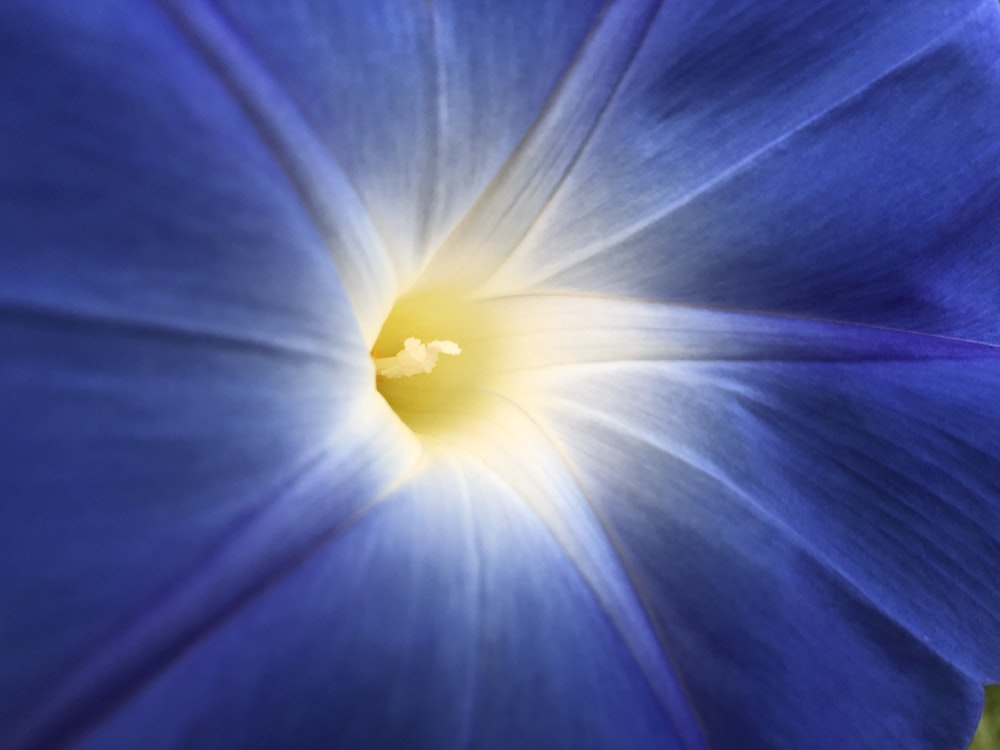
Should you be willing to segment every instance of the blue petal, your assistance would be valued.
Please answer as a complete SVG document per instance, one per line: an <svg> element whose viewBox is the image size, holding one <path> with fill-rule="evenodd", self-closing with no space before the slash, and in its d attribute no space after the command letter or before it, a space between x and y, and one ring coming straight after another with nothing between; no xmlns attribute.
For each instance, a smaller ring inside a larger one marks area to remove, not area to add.
<svg viewBox="0 0 1000 750"><path fill-rule="evenodd" d="M557 86L525 136L500 171L436 252L425 273L435 281L437 275L454 283L456 278L475 283L488 276L499 260L508 256L527 234L575 164L632 62L660 5L659 0L632 0L608 3Z"/></svg>
<svg viewBox="0 0 1000 750"><path fill-rule="evenodd" d="M320 533L378 494L410 456L385 450L379 411L360 395L372 393L366 348L328 250L286 173L218 78L161 11L124 0L117 3L5 3L0 11L0 69L6 88L0 108L0 220L6 243L0 257L0 457L0 601L0 745L17 746L16 737L61 735L98 707L112 706L137 680L212 617L206 598L222 606L240 596L277 559L298 553L303 533ZM321 502L291 513L308 489L299 485L317 474L328 477ZM177 602L174 621L156 619L163 599ZM118 637L136 621L145 641ZM206 568L206 577L193 587L192 572ZM212 563L221 547L235 551Z"/></svg>
<svg viewBox="0 0 1000 750"><path fill-rule="evenodd" d="M1000 356L1000 347L979 342L848 323L650 303L631 299L560 293L520 295L490 299L482 303L495 319L507 350L516 353L495 368L498 373L505 373L509 381L504 389L513 394L534 389L535 371L591 363L612 363L638 361L823 362L918 362L938 360L971 361Z"/></svg>
<svg viewBox="0 0 1000 750"><path fill-rule="evenodd" d="M1000 596L990 582L1000 555L998 498L1000 489L1000 349L885 330L857 329L838 351L815 341L828 324L728 315L729 352L720 340L720 313L688 312L676 359L664 353L641 362L634 353L622 361L558 366L558 361L531 375L547 385L525 408L538 411L578 472L686 682L711 745L779 748L893 746L920 748L965 747L982 706L981 684L1000 678L996 641ZM653 343L668 340L679 314L664 307L658 332L654 313L646 313L644 336Z"/></svg>
<svg viewBox="0 0 1000 750"><path fill-rule="evenodd" d="M14 237L0 261L0 338L12 356L0 364L6 465L0 569L12 615L0 621L0 726L10 730L0 745L48 745L84 735L93 746L219 747L243 730L243 745L327 746L332 735L349 744L519 746L698 746L700 738L664 653L645 655L660 642L682 668L711 742L772 747L957 744L978 711L978 681L999 674L988 644L998 610L995 595L974 589L997 558L997 369L994 351L975 344L798 323L734 319L730 328L745 335L731 363L603 365L559 382L561 399L542 402L561 447L574 459L609 535L601 539L579 491L563 490L576 467L563 467L552 511L535 502L540 525L512 493L473 471L423 477L383 503L385 487L407 464L384 436L386 414L367 403L366 340L394 286L379 273L392 261L405 279L502 163L595 21L595 7L538 16L534 4L517 8L526 25L495 45L470 101L451 107L475 48L456 45L477 14L356 3L339 8L301 5L270 10L176 0L164 15L142 6L10 3L0 13L0 56L13 93L0 107L5 165L0 222ZM974 187L986 187L942 257L944 303L886 302L884 280L868 278L883 256L927 281L931 239L913 253L850 255L820 270L855 293L845 302L810 276L818 236L783 218L778 239L805 255L785 255L778 287L718 283L712 255L702 253L686 278L632 228L649 218L636 186L661 207L665 196L625 158L625 189L615 199L640 211L608 226L627 234L614 268L598 264L602 283L635 295L770 308L992 339L994 280L982 262L992 194L975 169L959 176L944 212L914 226L933 235ZM831 217L806 201L867 176L864 153L812 193L785 174L798 193L782 193L769 144L809 137L816 164L842 152L843 137L820 138L846 121L853 138L874 127L860 103L889 108L907 87L943 78L918 107L995 100L995 68L968 62L996 40L978 18L954 30L954 46L920 36L959 11L908 9L906 32L884 44L899 18L872 5L857 20L887 19L830 73L835 102L812 100L799 76L799 103L729 151L719 148L721 170L743 159L773 192L725 176L709 196L714 219L735 187L786 196L794 217ZM992 124L957 106L975 154L950 140L926 165L888 159L905 188L871 210L913 220L931 189L909 182L962 158L979 167L995 164ZM773 249L721 243L732 230L699 214L676 228L722 235L703 245L753 281L740 253ZM660 143L611 127L590 156L621 140L656 158ZM384 67L373 77L355 75L389 29ZM488 142L466 177L441 166ZM741 209L748 242L766 229L752 204ZM876 125L916 138L903 121L877 107ZM593 286L595 269L583 264L557 281ZM876 234L882 252L924 235ZM810 46L858 38L846 33L802 36ZM649 122L623 104L621 120L646 133ZM924 144L942 144L943 120L934 115ZM447 186L423 202L402 199L433 183ZM831 365L811 337L838 340ZM865 78L882 49L890 76ZM684 344L695 358L714 348L694 335ZM398 128L435 110L434 128ZM753 86L715 106L753 102ZM571 184L538 230L554 226ZM512 91L527 103L501 118ZM646 108L664 98L622 92ZM633 80L642 94L646 62L639 58ZM800 135L784 135L813 106ZM433 86L419 77L439 58ZM343 117L344 101L363 114Z"/></svg>
<svg viewBox="0 0 1000 750"><path fill-rule="evenodd" d="M530 126L585 39L603 4L597 0L559 0L542 4L524 1L498 3L488 0L417 3L406 0L372 0L361 3L302 0L298 2L249 3L227 0L218 3L233 31L264 62L303 113L319 139L357 187L395 261L404 283L420 268L426 251L441 241L494 176ZM207 7L208 3L183 3L185 8Z"/></svg>
<svg viewBox="0 0 1000 750"><path fill-rule="evenodd" d="M1000 122L993 114L1000 109L1000 11L993 0L946 3L724 3L725 8L665 6L630 77L564 188L501 275L512 290L528 281L550 287L647 297L662 300L835 318L994 341L1000 339L1000 271L996 242L1000 219Z"/></svg>
<svg viewBox="0 0 1000 750"><path fill-rule="evenodd" d="M479 748L658 748L678 746L630 651L625 648L593 594L531 511L505 484L472 463L435 459L386 501L337 531L283 579L205 635L117 713L92 729L80 747L216 748L220 746L322 748L334 747Z"/></svg>
<svg viewBox="0 0 1000 750"><path fill-rule="evenodd" d="M339 279L325 247L284 172L249 123L238 104L163 14L130 3L80 10L75 3L5 3L2 51L6 92L1 111L5 169L0 177L0 216L7 244L0 261L0 303L6 308L25 308L182 330L322 356L343 357L363 346ZM135 59L155 57L155 67Z"/></svg>

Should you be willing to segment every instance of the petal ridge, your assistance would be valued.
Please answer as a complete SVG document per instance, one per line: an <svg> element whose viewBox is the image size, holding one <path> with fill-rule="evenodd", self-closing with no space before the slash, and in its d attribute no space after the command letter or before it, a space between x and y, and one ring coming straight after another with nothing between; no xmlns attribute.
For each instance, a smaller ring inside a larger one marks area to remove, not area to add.
<svg viewBox="0 0 1000 750"><path fill-rule="evenodd" d="M854 322L813 318L794 314L781 314L590 295L530 294L488 299L483 303L497 307L509 345L525 353L501 366L504 374L562 367L576 367L629 362L745 362L828 363L960 361L986 361L1000 359L1000 346L980 341Z"/></svg>
<svg viewBox="0 0 1000 750"><path fill-rule="evenodd" d="M758 503L751 495L727 477L719 466L704 466L697 458L676 446L669 446L647 430L636 429L622 422L613 420L606 415L579 403L562 401L562 407L618 432L632 437L674 458L722 486L742 501L743 506L761 521L791 542L793 546L826 570L837 580L842 581L846 594L886 619L908 635L921 648L950 666L956 673L971 681L978 681L978 676L972 674L935 647L908 624L881 605L876 597L871 596L844 571L820 552L804 537L789 526L773 513Z"/></svg>
<svg viewBox="0 0 1000 750"><path fill-rule="evenodd" d="M393 492L416 468L416 464L368 500L353 500L354 507L341 508L324 498L358 488L332 485L322 470L330 455L325 447L309 459L275 499L237 522L219 544L164 591L157 594L68 675L13 728L4 740L5 746L22 749L42 748L81 737L198 643L205 639L315 554L367 518L373 510L394 497Z"/></svg>
<svg viewBox="0 0 1000 750"><path fill-rule="evenodd" d="M77 310L61 309L50 305L28 304L11 304L6 300L0 300L0 312L7 318L29 318L40 323L75 327L83 325L136 334L146 334L161 338L184 339L226 348L250 349L275 355L303 357L337 365L350 365L356 359L324 347L316 348L295 345L282 341L256 336L247 329L233 332L221 330L207 330L201 327L185 326L175 323L167 324L152 318L145 320L139 317L130 319L116 318L100 312L90 313Z"/></svg>
<svg viewBox="0 0 1000 750"><path fill-rule="evenodd" d="M468 481L464 473L456 468L454 474L459 485L466 516L465 523L470 551L469 559L473 561L475 569L470 577L476 587L476 591L470 597L474 610L470 616L473 630L482 632L482 599L485 588L483 578L482 552L480 546L478 527L475 520L473 503ZM466 696L467 710L459 741L458 746L467 750L472 750L474 741L475 721L480 688L478 656L479 651L474 651L469 660L467 681L468 687Z"/></svg>
<svg viewBox="0 0 1000 750"><path fill-rule="evenodd" d="M676 732L684 747L699 750L706 749L703 728L655 621L648 610L646 601L630 572L614 536L598 514L568 457L562 453L558 442L529 411L508 396L496 390L487 392L508 407L542 440L541 448L555 454L559 471L584 502L573 499L574 508L557 508L547 513L543 502L533 501L524 488L511 481L505 471L484 455L471 453L459 444L456 449L467 455L522 501L546 529L584 584L589 589L646 681L664 715ZM609 583L601 577L604 572L620 580ZM638 628L626 627L623 622L642 622ZM581 516L572 510L582 511L585 521L573 521ZM609 571L608 564L618 569Z"/></svg>
<svg viewBox="0 0 1000 750"><path fill-rule="evenodd" d="M161 0L163 8L230 92L286 173L323 238L339 271L347 297L352 301L366 341L373 342L384 310L388 308L395 293L395 271L385 246L359 194L347 176L295 105L238 34L236 28L210 0Z"/></svg>
<svg viewBox="0 0 1000 750"><path fill-rule="evenodd" d="M558 263L547 264L541 272L529 280L532 285L542 284L647 230L698 198L717 189L781 147L795 136L821 124L829 116L851 106L886 79L916 64L948 43L952 37L984 12L984 7L978 7L914 51L847 95L824 107L741 159L698 185L673 201L610 236L568 255Z"/></svg>
<svg viewBox="0 0 1000 750"><path fill-rule="evenodd" d="M582 46L525 135L496 175L439 248L430 254L422 274L438 277L444 265L453 274L458 270L481 278L513 251L526 235L573 167L622 81L661 5L661 0L642 0L633 3L609 0Z"/></svg>

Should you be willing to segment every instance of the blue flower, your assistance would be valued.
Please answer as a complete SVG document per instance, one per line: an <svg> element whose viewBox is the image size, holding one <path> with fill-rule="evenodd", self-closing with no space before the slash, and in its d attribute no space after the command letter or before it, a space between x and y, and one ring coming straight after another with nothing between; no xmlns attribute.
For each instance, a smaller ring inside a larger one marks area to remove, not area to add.
<svg viewBox="0 0 1000 750"><path fill-rule="evenodd" d="M1000 376L1000 13L994 0L794 3L766 0L8 0L0 6L0 344L0 748L769 748L965 748L977 721L986 683L1000 680Z"/></svg>

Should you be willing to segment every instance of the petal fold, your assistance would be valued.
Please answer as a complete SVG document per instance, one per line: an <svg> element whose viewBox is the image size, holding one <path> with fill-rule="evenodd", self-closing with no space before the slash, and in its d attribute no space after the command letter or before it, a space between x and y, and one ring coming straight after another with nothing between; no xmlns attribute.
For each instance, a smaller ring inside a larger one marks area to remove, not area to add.
<svg viewBox="0 0 1000 750"><path fill-rule="evenodd" d="M340 277L295 188L229 91L157 5L113 0L100 4L12 2L0 7L0 72L6 93L0 105L0 221L7 241L0 259L0 456L0 597L5 603L0 625L0 746L53 746L112 708L223 611L302 547L306 532L321 533L379 494L413 462L413 448L394 429L386 406L375 403L370 359ZM307 486L328 473L325 493Z"/></svg>
<svg viewBox="0 0 1000 750"><path fill-rule="evenodd" d="M415 3L404 0L374 0L365 3L300 0L290 3L245 3L234 0L218 0L217 6L299 109L320 142L347 175L370 214L404 288L414 281L431 250L440 244L498 171L527 131L576 54L604 3L599 0L559 0L542 4L520 0L502 3L486 0Z"/></svg>
<svg viewBox="0 0 1000 750"><path fill-rule="evenodd" d="M739 3L704 11L673 5L661 14L621 91L585 152L541 221L493 284L496 291L522 290L527 278L539 288L620 294L674 302L830 318L997 342L999 268L996 241L1000 211L1000 125L992 114L1000 105L1000 66L994 53L1000 40L1000 11L992 0L951 3L812 3L791 9L784 3Z"/></svg>
<svg viewBox="0 0 1000 750"><path fill-rule="evenodd" d="M654 303L632 299L566 294L531 294L482 301L496 325L506 351L513 353L506 362L497 364L496 369L520 379L509 390L531 389L532 370L555 367L578 368L587 364L643 361L676 362L689 361L803 363L917 362L935 360L1000 360L1000 346L975 341L841 322Z"/></svg>
<svg viewBox="0 0 1000 750"><path fill-rule="evenodd" d="M1000 552L996 498L1000 497L999 362L994 353L977 358L900 361L632 361L555 368L533 376L546 384L539 398L525 402L552 432L604 519L689 689L711 743L728 746L752 737L764 748L849 747L898 743L917 748L963 747L973 733L982 701L981 686L1000 674L995 648L1000 602L989 582Z"/></svg>
<svg viewBox="0 0 1000 750"><path fill-rule="evenodd" d="M279 163L286 171L329 250L351 299L366 342L373 343L385 314L397 294L396 279L390 257L353 185L274 78L259 62L235 32L230 22L206 0L165 0L165 6L239 105L261 138L274 152Z"/></svg>
<svg viewBox="0 0 1000 750"><path fill-rule="evenodd" d="M527 133L496 176L434 255L424 275L434 278L483 280L511 252L516 248L560 186L586 144L637 52L660 6L660 0L631 0L627 2L613 0L608 2L580 50Z"/></svg>
<svg viewBox="0 0 1000 750"><path fill-rule="evenodd" d="M487 748L603 748L622 743L635 748L687 747L676 741L629 650L623 646L592 593L538 519L509 489L471 462L433 458L387 500L307 558L292 573L245 607L207 640L197 644L80 743L84 749L139 743L146 747L212 748L228 744L263 746L330 747Z"/></svg>

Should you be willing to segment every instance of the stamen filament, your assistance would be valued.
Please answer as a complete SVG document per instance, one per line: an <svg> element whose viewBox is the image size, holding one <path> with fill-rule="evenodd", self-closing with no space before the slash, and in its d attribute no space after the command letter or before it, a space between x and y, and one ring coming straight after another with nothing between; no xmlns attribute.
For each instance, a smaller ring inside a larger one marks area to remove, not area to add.
<svg viewBox="0 0 1000 750"><path fill-rule="evenodd" d="M394 357L378 358L374 360L377 375L386 378L408 377L413 375L430 373L436 366L439 354L444 354L455 356L461 354L461 349L455 342L447 340L434 340L425 345L417 338L411 337L404 340L404 348Z"/></svg>

